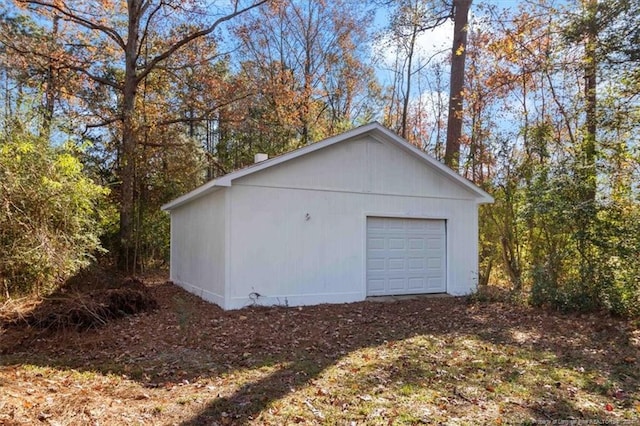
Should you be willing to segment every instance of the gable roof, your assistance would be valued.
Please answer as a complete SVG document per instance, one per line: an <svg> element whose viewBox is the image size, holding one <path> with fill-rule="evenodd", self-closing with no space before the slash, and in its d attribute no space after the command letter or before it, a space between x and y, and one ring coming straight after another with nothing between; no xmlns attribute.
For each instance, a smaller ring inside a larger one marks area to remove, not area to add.
<svg viewBox="0 0 640 426"><path fill-rule="evenodd" d="M249 166L212 180L162 206L162 211L169 211L190 202L222 187L231 187L234 180L263 170L311 153L341 142L366 135L387 141L415 156L476 195L478 203L492 203L494 200L492 196L468 180L458 174L434 158L419 149L377 122L373 122L356 128L313 144L305 146L290 152Z"/></svg>

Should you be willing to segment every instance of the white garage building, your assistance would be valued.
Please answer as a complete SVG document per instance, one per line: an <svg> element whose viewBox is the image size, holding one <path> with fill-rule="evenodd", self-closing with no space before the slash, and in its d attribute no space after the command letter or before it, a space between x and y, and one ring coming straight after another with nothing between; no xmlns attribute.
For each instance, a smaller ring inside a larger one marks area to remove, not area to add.
<svg viewBox="0 0 640 426"><path fill-rule="evenodd" d="M432 293L468 294L475 288L478 268L478 205L494 201L490 195L379 124L373 123L218 178L163 206L171 214L171 246L170 279L187 290L226 309L238 309L252 304L288 306L361 301L368 296Z"/></svg>

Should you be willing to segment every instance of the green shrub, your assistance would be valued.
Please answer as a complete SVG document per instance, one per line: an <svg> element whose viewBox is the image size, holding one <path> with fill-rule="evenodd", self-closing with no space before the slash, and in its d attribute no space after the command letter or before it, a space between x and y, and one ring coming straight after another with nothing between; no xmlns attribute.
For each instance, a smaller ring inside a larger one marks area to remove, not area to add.
<svg viewBox="0 0 640 426"><path fill-rule="evenodd" d="M90 261L94 252L99 248L100 221L102 216L98 207L99 202L107 193L106 189L95 184L83 174L83 167L70 147L52 147L49 142L24 131L14 131L8 135L3 135L0 140L0 282L5 297L32 292L48 292Z"/></svg>
<svg viewBox="0 0 640 426"><path fill-rule="evenodd" d="M533 305L553 307L562 311L588 311L601 310L616 315L629 317L640 316L640 239L640 206L633 202L599 204L597 214L589 231L581 230L560 230L565 233L564 244L555 245L555 254L537 261L532 267L530 301ZM576 247L582 247L590 256L581 256Z"/></svg>

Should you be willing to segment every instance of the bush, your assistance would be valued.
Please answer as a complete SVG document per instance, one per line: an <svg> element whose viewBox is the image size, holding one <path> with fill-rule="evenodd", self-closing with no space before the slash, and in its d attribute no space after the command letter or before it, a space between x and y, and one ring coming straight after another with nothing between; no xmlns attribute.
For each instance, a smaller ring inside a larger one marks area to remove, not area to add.
<svg viewBox="0 0 640 426"><path fill-rule="evenodd" d="M599 204L597 214L588 233L580 229L566 232L565 244L555 246L556 255L540 259L532 266L530 300L533 305L553 307L562 311L586 311L603 310L615 315L630 317L640 316L640 226L640 206L633 202ZM581 256L576 248L580 244L587 248L589 256Z"/></svg>
<svg viewBox="0 0 640 426"><path fill-rule="evenodd" d="M4 296L8 297L32 292L47 293L90 261L94 252L99 249L100 219L99 200L107 194L107 190L95 184L84 175L82 166L70 147L52 147L49 142L24 131L15 131L0 138L0 254L0 282Z"/></svg>

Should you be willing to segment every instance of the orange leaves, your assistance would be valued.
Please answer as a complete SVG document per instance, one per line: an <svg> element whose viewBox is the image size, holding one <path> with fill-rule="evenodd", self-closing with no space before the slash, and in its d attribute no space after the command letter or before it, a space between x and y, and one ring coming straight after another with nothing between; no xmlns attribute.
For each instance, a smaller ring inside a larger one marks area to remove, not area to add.
<svg viewBox="0 0 640 426"><path fill-rule="evenodd" d="M538 16L533 16L527 10L511 11L508 15L502 16L497 28L489 28L482 32L479 40L474 40L473 47L470 51L478 63L478 72L484 83L478 85L499 97L507 96L514 89L518 90L524 85L528 86L527 90L531 92L540 84L540 78L536 78L536 73L541 73L550 66L551 50L554 44L558 44L553 35L553 29L550 22L541 20Z"/></svg>
<svg viewBox="0 0 640 426"><path fill-rule="evenodd" d="M318 387L315 393L316 396L328 396L329 394L329 393L326 389L319 387Z"/></svg>
<svg viewBox="0 0 640 426"><path fill-rule="evenodd" d="M272 2L258 13L251 13L242 18L241 25L234 31L244 43L241 59L247 85L257 95L247 99L246 116L267 140L274 138L271 144L280 145L283 133L293 143L314 141L333 133L340 124L352 122L354 112L363 109L357 102L363 102L364 94L369 92L368 82L373 78L356 48L363 40L366 29L361 25L363 13L358 7L349 8L344 0L329 2ZM250 132L245 121L243 129ZM265 134L261 129L266 129L269 133ZM244 105L237 106L244 109Z"/></svg>

